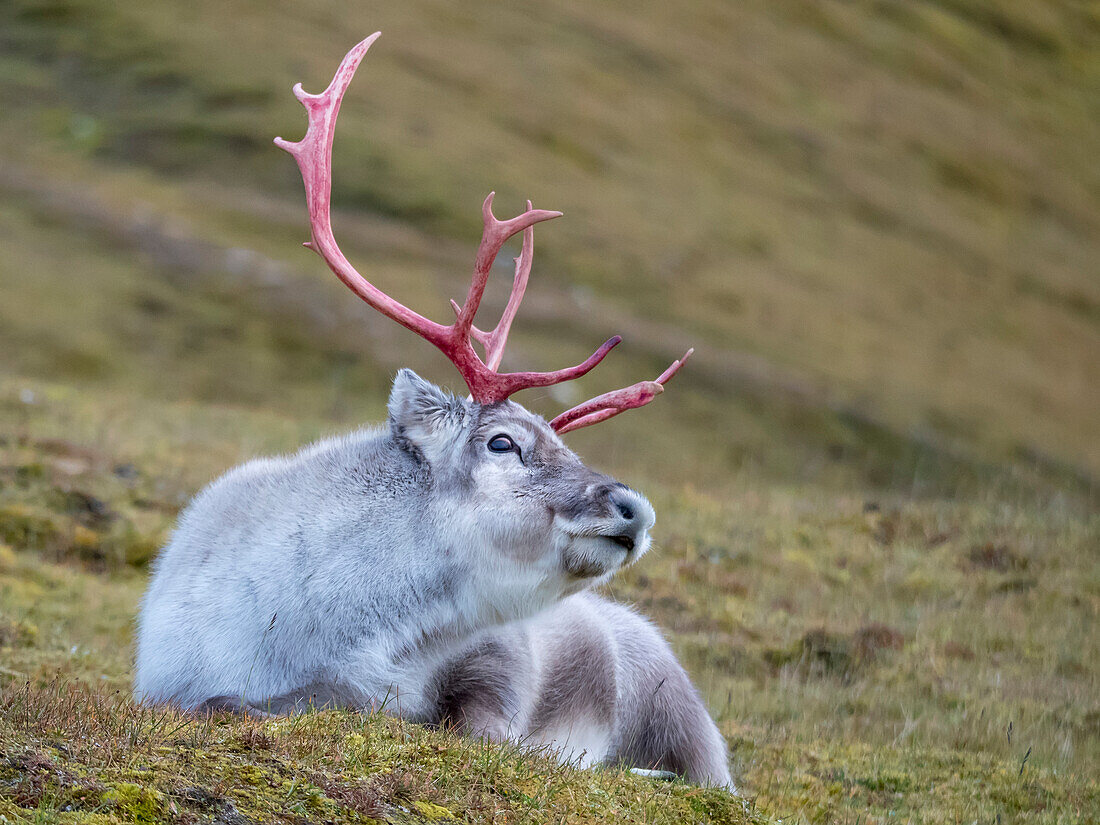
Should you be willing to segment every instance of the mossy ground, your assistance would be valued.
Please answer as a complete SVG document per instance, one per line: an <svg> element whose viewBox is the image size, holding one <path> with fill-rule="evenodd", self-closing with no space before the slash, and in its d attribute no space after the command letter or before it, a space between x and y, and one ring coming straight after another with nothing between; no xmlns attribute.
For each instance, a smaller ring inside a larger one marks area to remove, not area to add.
<svg viewBox="0 0 1100 825"><path fill-rule="evenodd" d="M2 693L6 708L0 730L3 759L0 763L0 814L16 821L107 822L402 822L474 821L497 822L671 822L764 823L766 819L726 793L643 779L616 770L576 771L544 755L492 746L385 717L327 712L262 723L231 716L200 719L170 711L137 708L119 695L59 681L42 686L9 686Z"/></svg>
<svg viewBox="0 0 1100 825"><path fill-rule="evenodd" d="M1099 131L1100 17L1080 2L937 1L918 3L761 2L702 4L393 4L334 11L319 0L299 0L292 12L266 4L15 0L0 6L0 670L0 817L21 821L467 820L476 821L1093 822L1100 807L1100 528L1096 474L1100 465ZM519 397L541 413L653 373L694 343L697 357L652 407L569 437L587 461L646 491L659 512L655 550L609 588L664 626L730 742L735 769L754 809L715 792L560 766L542 756L492 748L386 719L329 713L290 721L194 720L128 703L133 622L150 559L190 495L234 463L382 418L389 377L402 365L453 385L454 373L432 349L365 311L307 252L299 178L269 137L298 135L305 120L288 87L321 88L347 46L377 28L385 32L347 97L336 147L336 226L346 251L375 282L440 321L471 263L481 198L496 187L501 214L527 196L568 216L538 230L535 276L511 342L508 368L548 368L578 360L613 331L628 339L600 369L574 386Z"/></svg>
<svg viewBox="0 0 1100 825"><path fill-rule="evenodd" d="M748 805L722 794L641 779L613 770L592 772L563 767L541 754L492 747L382 717L332 713L261 723L227 717L201 721L128 702L132 620L145 582L143 555L90 553L69 538L87 517L88 502L151 541L162 536L189 482L157 471L166 446L155 439L130 442L130 453L87 456L84 465L69 464L89 428L109 444L132 424L100 418L93 397L22 381L2 385L5 424L23 427L0 451L5 479L2 528L16 541L0 550L1 749L0 813L49 821L183 821L417 821L450 815L469 821L806 821L983 821L1088 822L1098 807L1097 637L1090 630L1098 599L1097 523L1050 503L1039 511L1027 504L864 499L815 489L711 492L654 483L651 493L663 517L656 550L610 588L665 626L725 732ZM190 459L200 474L222 460L230 444L265 421L245 411L134 403L135 417L200 434ZM301 438L301 422L285 422L287 447Z"/></svg>

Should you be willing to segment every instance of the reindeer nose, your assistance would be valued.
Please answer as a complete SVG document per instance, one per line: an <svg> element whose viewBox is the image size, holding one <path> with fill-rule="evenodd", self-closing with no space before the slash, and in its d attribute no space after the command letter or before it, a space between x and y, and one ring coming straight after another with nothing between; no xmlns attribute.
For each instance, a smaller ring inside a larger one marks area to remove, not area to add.
<svg viewBox="0 0 1100 825"><path fill-rule="evenodd" d="M645 497L624 485L619 485L611 488L608 492L608 499L615 513L627 522L626 529L634 531L644 531L652 527L655 521L655 517L652 507Z"/></svg>
<svg viewBox="0 0 1100 825"><path fill-rule="evenodd" d="M629 501L626 501L623 497L612 495L612 502L622 517L631 522L634 518L634 511Z"/></svg>

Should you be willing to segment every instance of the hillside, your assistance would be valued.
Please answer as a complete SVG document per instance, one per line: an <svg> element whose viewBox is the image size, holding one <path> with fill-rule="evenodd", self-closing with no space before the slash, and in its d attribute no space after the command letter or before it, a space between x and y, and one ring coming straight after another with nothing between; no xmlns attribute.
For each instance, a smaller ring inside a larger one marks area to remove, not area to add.
<svg viewBox="0 0 1100 825"><path fill-rule="evenodd" d="M405 364L454 388L458 377L437 352L359 304L301 244L308 235L297 170L270 138L298 138L306 123L290 85L320 91L346 49L370 31L383 30L345 100L335 150L336 231L347 254L377 284L439 321L466 287L486 192L496 189L498 214L520 210L525 197L566 217L537 228L534 273L505 367L546 369L577 361L615 331L627 338L602 367L566 391L525 393L516 399L549 416L576 400L654 374L691 344L698 355L654 405L568 438L585 459L648 492L659 513L657 549L610 588L665 626L720 722L759 817L799 821L1086 821L1100 806L1100 641L1091 630L1100 612L1100 390L1100 15L1085 3L994 0L502 5L415 3L337 11L317 0L283 4L12 0L0 15L0 627L0 687L10 711L0 713L0 815L27 815L10 788L76 774L102 784L86 814L124 819L130 809L104 796L164 755L178 721L103 722L95 735L119 742L112 757L72 744L87 732L57 706L71 693L106 719L138 712L109 698L128 683L130 628L148 561L189 496L232 463L382 417L390 376ZM485 822L471 787L508 802L527 757L488 755L511 773L465 784L457 767L435 795L410 752L415 776L373 810L392 819L418 800ZM619 776L576 774L530 803L532 812L621 793L621 812L652 822L644 794L664 794L718 821L740 807L708 808L684 786L641 786ZM260 726L270 760L307 765L301 778L338 806L340 772L381 776L389 763L340 768L337 744L310 766L301 735ZM183 818L216 816L212 803L183 805L182 789L216 779L172 762L150 787ZM238 754L249 726L227 721L208 739L213 752ZM39 815L49 821L72 799L38 794ZM354 721L314 719L336 743ZM462 743L428 737L463 765ZM246 815L293 817L273 802ZM428 736L393 732L376 719L370 737ZM485 309L503 302L507 270Z"/></svg>

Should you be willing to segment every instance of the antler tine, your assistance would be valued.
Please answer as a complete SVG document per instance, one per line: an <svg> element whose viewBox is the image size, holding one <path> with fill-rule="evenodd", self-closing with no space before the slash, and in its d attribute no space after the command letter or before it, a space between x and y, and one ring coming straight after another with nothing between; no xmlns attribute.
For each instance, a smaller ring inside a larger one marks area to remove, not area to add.
<svg viewBox="0 0 1100 825"><path fill-rule="evenodd" d="M642 381L631 386L600 395L561 414L551 421L550 425L559 435L604 421L627 410L637 408L647 404L664 391L664 385L671 379L694 352L693 348L688 350L682 358L675 361L654 381Z"/></svg>
<svg viewBox="0 0 1100 825"><path fill-rule="evenodd" d="M499 369L510 328L522 301L530 274L533 258L533 226L528 226L523 231L523 241L520 256L514 259L515 267L513 286L505 309L495 328L487 333L471 323L469 335L485 348L485 363L488 368L495 371ZM450 305L456 316L461 316L462 308L452 299ZM532 202L527 200L527 211L532 212Z"/></svg>
<svg viewBox="0 0 1100 825"><path fill-rule="evenodd" d="M522 301L530 274L533 258L533 227L529 226L523 230L523 242L520 255L514 259L515 267L513 286L506 306L498 323L490 333L471 325L469 335L485 347L485 363L488 368L495 371L499 369L510 328ZM451 306L457 316L461 314L461 307L452 299ZM532 208L532 202L528 200L526 205L529 212Z"/></svg>
<svg viewBox="0 0 1100 825"><path fill-rule="evenodd" d="M507 304L497 325L487 337L486 348L486 362L490 369L497 370L501 362L512 322L513 322L523 299L531 270L533 259L533 227L527 227L524 231L520 255L514 259L515 271L512 289ZM532 202L527 200L527 209L532 210Z"/></svg>
<svg viewBox="0 0 1100 825"><path fill-rule="evenodd" d="M455 323L456 333L469 336L473 326L473 321L484 293L492 266L503 244L516 233L530 229L535 223L560 217L562 212L532 209L530 200L527 211L512 219L501 221L494 216L491 208L496 192L490 192L483 204L483 233L476 257L474 271L466 299L460 309ZM486 365L495 370L494 364Z"/></svg>
<svg viewBox="0 0 1100 825"><path fill-rule="evenodd" d="M622 341L621 336L616 335L606 341L587 359L576 366L545 373L527 372L500 374L492 373L504 381L507 392L503 399L522 389L549 386L582 377L598 365L609 352Z"/></svg>
<svg viewBox="0 0 1100 825"><path fill-rule="evenodd" d="M330 209L331 189L331 153L336 121L343 97L363 57L381 33L377 32L356 45L344 58L328 88L321 94L306 93L300 83L294 86L294 94L307 111L309 121L306 134L300 142L290 142L278 136L273 142L295 158L303 178L310 218L312 240L304 245L318 253L341 280L370 306L437 345L444 340L447 328L424 317L393 299L365 279L346 259L335 240L332 230Z"/></svg>

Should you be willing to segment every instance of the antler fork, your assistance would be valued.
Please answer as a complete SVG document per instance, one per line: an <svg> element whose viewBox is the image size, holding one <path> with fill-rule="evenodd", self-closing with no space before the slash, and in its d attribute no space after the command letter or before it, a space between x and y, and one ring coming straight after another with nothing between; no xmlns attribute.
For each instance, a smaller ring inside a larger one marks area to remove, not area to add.
<svg viewBox="0 0 1100 825"><path fill-rule="evenodd" d="M457 366L475 400L481 403L501 402L521 389L548 386L581 377L595 367L622 339L616 334L579 365L551 372L497 373L512 323L526 288L533 255L533 225L561 216L561 212L533 209L530 200L524 213L502 222L492 212L494 193L490 193L483 204L483 231L467 296L461 306L451 301L457 319L450 325L439 324L410 309L375 287L350 264L335 241L331 225L331 155L335 126L343 96L365 54L380 35L378 31L348 51L328 88L321 94L307 94L299 83L294 86L294 94L308 112L308 127L303 140L294 143L277 137L275 143L295 158L303 178L311 227L311 241L304 245L318 253L342 282L370 306L435 345ZM645 382L597 397L557 417L551 424L560 433L602 421L622 411L644 405L657 396L691 351L654 382ZM473 325L494 262L505 241L522 231L523 242L508 303L498 324L488 333ZM473 348L471 338L484 346L484 361Z"/></svg>

